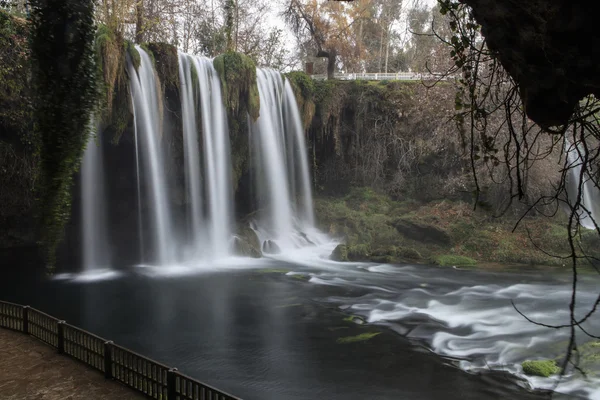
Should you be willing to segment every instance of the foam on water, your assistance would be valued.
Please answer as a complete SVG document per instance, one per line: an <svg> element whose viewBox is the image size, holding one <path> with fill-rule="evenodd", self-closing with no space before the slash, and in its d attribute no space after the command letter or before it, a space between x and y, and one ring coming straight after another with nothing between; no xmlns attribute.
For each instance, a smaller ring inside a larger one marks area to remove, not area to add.
<svg viewBox="0 0 600 400"><path fill-rule="evenodd" d="M569 322L570 284L557 282L535 283L501 283L487 284L491 277L475 273L447 270L436 275L436 268L422 267L394 267L386 265L370 266L363 268L354 266L352 273L339 270L336 274L329 271L313 274L309 282L320 284L368 289L369 294L356 298L327 298L328 302L335 303L352 313L360 315L370 323L385 325L408 338L425 344L436 353L452 359L459 359L459 367L466 370L494 369L507 371L524 379L531 387L549 389L559 383L556 390L561 393L582 395L596 400L600 395L600 378L587 379L572 370L559 382L556 376L548 378L531 377L524 375L520 363L526 360L543 358L552 359L565 355L569 337L569 329L551 329L531 323L516 311L515 307L532 320L548 325L561 325ZM588 282L580 285L577 300L576 317L581 318L590 310L597 297L597 284ZM581 326L592 334L600 334L600 320L591 318ZM579 331L578 340L581 344L591 339Z"/></svg>

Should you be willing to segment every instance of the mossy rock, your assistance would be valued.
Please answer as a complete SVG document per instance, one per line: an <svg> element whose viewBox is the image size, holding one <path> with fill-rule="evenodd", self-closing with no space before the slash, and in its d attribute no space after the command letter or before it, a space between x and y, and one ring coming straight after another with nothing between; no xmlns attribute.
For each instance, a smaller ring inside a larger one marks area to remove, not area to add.
<svg viewBox="0 0 600 400"><path fill-rule="evenodd" d="M238 230L234 244L234 249L236 253L241 256L247 256L255 258L259 258L262 257L261 244L259 239L255 231L250 228L247 224L241 224Z"/></svg>
<svg viewBox="0 0 600 400"><path fill-rule="evenodd" d="M180 86L179 65L179 59L177 49L176 47L167 43L148 43L146 46L147 48L153 56L155 64L155 68L160 81L164 86L164 92L173 91L178 91Z"/></svg>
<svg viewBox="0 0 600 400"><path fill-rule="evenodd" d="M406 237L414 240L442 245L450 245L452 241L450 235L442 229L432 224L421 221L412 220L407 218L398 218L393 224L397 231Z"/></svg>
<svg viewBox="0 0 600 400"><path fill-rule="evenodd" d="M260 101L257 83L256 66L253 60L249 57L243 54L234 52L228 52L218 56L213 60L213 64L220 78L224 103L228 110L232 114L236 114L241 110L246 110L254 121L258 118L260 111Z"/></svg>
<svg viewBox="0 0 600 400"><path fill-rule="evenodd" d="M560 368L556 364L555 360L527 360L522 363L523 372L527 375L534 376L547 377L560 373Z"/></svg>
<svg viewBox="0 0 600 400"><path fill-rule="evenodd" d="M434 263L441 266L473 266L477 265L477 261L469 257L457 255L441 255L434 258Z"/></svg>
<svg viewBox="0 0 600 400"><path fill-rule="evenodd" d="M141 57L138 51L135 47L134 43L125 40L124 45L125 50L129 56L133 65L137 72L141 64Z"/></svg>
<svg viewBox="0 0 600 400"><path fill-rule="evenodd" d="M331 254L330 257L331 260L338 261L342 262L349 261L348 256L348 250L347 245L343 244L338 244Z"/></svg>
<svg viewBox="0 0 600 400"><path fill-rule="evenodd" d="M244 257L261 258L262 254L261 254L260 250L253 246L245 240L241 238L236 236L233 244L234 252L236 255Z"/></svg>
<svg viewBox="0 0 600 400"><path fill-rule="evenodd" d="M394 257L397 256L398 252L397 248L394 245L390 246L379 247L372 251L371 254L373 256L390 256Z"/></svg>
<svg viewBox="0 0 600 400"><path fill-rule="evenodd" d="M316 108L314 101L315 87L315 82L309 75L301 71L293 71L286 74L285 76L288 80L293 90L299 110L301 115L304 128L307 129L310 125L315 114Z"/></svg>
<svg viewBox="0 0 600 400"><path fill-rule="evenodd" d="M382 333L380 332L370 332L366 333L363 333L355 336L343 337L337 339L336 342L340 344L345 344L352 343L361 342L369 340L378 335Z"/></svg>
<svg viewBox="0 0 600 400"><path fill-rule="evenodd" d="M419 251L413 248L405 247L402 247L398 248L398 253L397 253L399 257L409 259L418 260L422 258L422 256Z"/></svg>
<svg viewBox="0 0 600 400"><path fill-rule="evenodd" d="M385 264L389 264L394 263L397 261L396 257L389 255L383 255L381 256L372 256L370 257L370 261L377 263Z"/></svg>
<svg viewBox="0 0 600 400"><path fill-rule="evenodd" d="M347 247L347 252L349 261L370 261L371 252L370 245L366 244L358 244L352 245Z"/></svg>

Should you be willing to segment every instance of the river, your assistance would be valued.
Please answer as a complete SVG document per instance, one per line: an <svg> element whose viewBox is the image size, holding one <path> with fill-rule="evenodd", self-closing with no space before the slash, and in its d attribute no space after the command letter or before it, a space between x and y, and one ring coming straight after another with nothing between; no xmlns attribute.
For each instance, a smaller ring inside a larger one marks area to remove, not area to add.
<svg viewBox="0 0 600 400"><path fill-rule="evenodd" d="M91 275L60 275L50 280L31 273L25 268L9 270L0 284L1 299L28 304L182 371L200 380L248 400L289 399L447 399L548 398L543 390L530 391L532 387L552 388L555 380L523 377L519 362L542 355L549 358L560 357L565 351L569 331L534 326L517 313L511 302L528 317L548 324L568 322L568 304L571 292L569 275L538 269L516 272L485 271L410 265L382 265L334 262L324 259L329 248L319 253L305 249L261 260L231 259L210 267L192 264L169 267L133 267L121 271ZM569 394L552 398L600 398L598 380L567 376L556 390ZM583 313L596 300L598 281L594 275L581 275L577 314ZM600 321L596 315L583 325L590 333L600 333Z"/></svg>

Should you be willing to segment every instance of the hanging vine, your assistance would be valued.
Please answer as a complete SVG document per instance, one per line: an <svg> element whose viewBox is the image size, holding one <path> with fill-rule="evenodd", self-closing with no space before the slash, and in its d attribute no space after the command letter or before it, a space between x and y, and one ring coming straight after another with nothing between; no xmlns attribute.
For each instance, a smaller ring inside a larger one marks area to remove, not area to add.
<svg viewBox="0 0 600 400"><path fill-rule="evenodd" d="M94 0L32 0L30 19L32 26L31 42L36 121L40 134L41 185L38 193L39 209L42 229L41 240L45 250L47 271L54 273L56 260L56 250L64 234L64 228L70 217L73 175L79 168L89 130L90 118L96 104L96 69L94 61Z"/></svg>
<svg viewBox="0 0 600 400"><path fill-rule="evenodd" d="M541 244L533 243L539 250L549 255L570 261L572 274L572 296L569 304L570 322L562 325L545 325L525 315L514 305L515 309L530 322L551 328L569 330L569 342L565 357L560 366L563 375L572 368L578 370L579 351L576 339L578 333L595 339L599 338L581 325L594 314L600 305L600 294L589 310L576 310L578 295L578 269L581 265L594 267L598 273L600 260L592 254L598 246L600 235L600 221L594 221L589 211L595 205L582 203L584 192L583 181L600 189L599 171L600 161L600 101L593 96L584 97L575 107L569 120L561 126L551 127L536 125L527 116L527 111L519 85L505 70L498 59L498 55L488 48L471 8L459 0L438 0L441 12L448 20L453 33L448 43L455 65L445 75L457 77L459 88L456 98L456 121L462 136L465 149L470 155L477 205L482 188L480 184L483 175L501 171L501 178L505 180L509 199L501 214L507 211L515 200L527 206L515 228L532 212L552 217L562 209L567 210L568 251L564 254L548 254ZM554 157L554 167L561 170L550 194L531 192L529 175L534 164ZM569 190L569 171L579 171L575 193ZM595 229L587 231L581 227L581 220L588 217ZM578 161L569 160L566 149L576 152ZM502 123L493 123L494 118Z"/></svg>

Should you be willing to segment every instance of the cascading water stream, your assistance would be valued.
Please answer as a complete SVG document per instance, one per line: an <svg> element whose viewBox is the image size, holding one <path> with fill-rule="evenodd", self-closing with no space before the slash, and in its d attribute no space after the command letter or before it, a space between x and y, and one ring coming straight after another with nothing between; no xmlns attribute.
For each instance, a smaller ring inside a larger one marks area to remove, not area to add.
<svg viewBox="0 0 600 400"><path fill-rule="evenodd" d="M232 236L233 206L232 180L229 136L226 121L226 115L221 93L220 81L210 58L180 54L180 73L182 89L182 108L184 123L184 133L186 149L186 173L192 218L196 230L193 240L203 256L210 258L220 258L228 255L230 251L230 240ZM196 110L196 95L199 95L202 125L202 156L205 188L204 192L206 196L203 202L200 182L201 176L201 161L199 157L198 132ZM207 213L203 219L201 212L203 203L207 206ZM197 239L204 238L205 245ZM197 73L196 80L192 79L194 73Z"/></svg>
<svg viewBox="0 0 600 400"><path fill-rule="evenodd" d="M299 182L293 181L296 191L296 200L300 202L297 210L298 216L302 224L310 228L314 227L314 212L312 196L311 182L304 132L295 96L290 84L287 80L284 84L284 102L286 121L286 130L292 132L293 138L292 151L288 152L288 166L294 166L299 164Z"/></svg>
<svg viewBox="0 0 600 400"><path fill-rule="evenodd" d="M289 191L287 168L283 157L286 152L284 145L284 128L281 103L281 98L283 83L280 73L270 70L257 69L257 79L259 94L261 102L261 114L252 130L253 152L253 159L257 173L257 181L258 191L261 195L259 199L261 209L266 210L266 229L273 238L283 240L293 232L293 219L291 199Z"/></svg>
<svg viewBox="0 0 600 400"><path fill-rule="evenodd" d="M149 191L151 201L149 203L152 214L150 228L154 235L154 244L156 262L162 265L174 261L174 247L169 203L167 197L167 190L164 167L163 156L160 146L161 109L159 105L158 84L150 57L141 47L135 46L140 55L141 62L137 70L131 62L128 63L135 125L136 145L142 148L138 150L144 166L144 174ZM138 170L138 180L140 175Z"/></svg>
<svg viewBox="0 0 600 400"><path fill-rule="evenodd" d="M579 196L581 205L582 206L577 212L579 216L579 223L584 227L588 229L596 229L594 222L600 226L600 190L591 179L588 172L583 174L583 182L581 181L582 175L582 167L585 149L581 146L573 144L573 146L565 136L564 144L568 162L570 167L568 173L567 192L570 204L574 206ZM581 184L581 192L579 189Z"/></svg>
<svg viewBox="0 0 600 400"><path fill-rule="evenodd" d="M106 221L106 200L104 186L104 178L102 156L102 146L100 140L96 141L97 126L92 122L93 131L88 141L82 162L81 177L82 218L83 256L84 271L88 272L108 267L110 263L110 256L108 252Z"/></svg>
<svg viewBox="0 0 600 400"><path fill-rule="evenodd" d="M204 242L203 232L204 222L202 212L202 197L200 161L200 156L198 140L198 130L195 109L194 92L191 67L189 57L181 52L179 55L179 71L181 86L181 96L184 145L185 169L186 186L188 197L188 211L190 218L191 229L190 230L192 244L196 246Z"/></svg>
<svg viewBox="0 0 600 400"><path fill-rule="evenodd" d="M280 73L272 70L257 69L257 80L261 104L261 115L251 129L252 143L252 158L255 170L255 179L258 191L259 208L263 212L256 228L261 240L276 240L280 247L297 247L316 242L306 236L306 232L315 232L310 174L303 128L294 94L289 82L284 82Z"/></svg>

